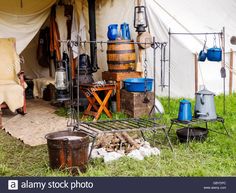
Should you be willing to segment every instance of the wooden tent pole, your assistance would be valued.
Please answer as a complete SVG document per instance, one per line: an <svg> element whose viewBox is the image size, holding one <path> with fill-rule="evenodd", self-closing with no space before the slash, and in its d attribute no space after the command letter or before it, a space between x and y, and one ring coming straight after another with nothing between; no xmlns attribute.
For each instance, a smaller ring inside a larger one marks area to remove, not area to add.
<svg viewBox="0 0 236 193"><path fill-rule="evenodd" d="M195 70L195 94L198 90L198 55L196 52L194 55Z"/></svg>
<svg viewBox="0 0 236 193"><path fill-rule="evenodd" d="M232 89L233 77L233 70L232 72L233 68L233 51L231 48L230 53L230 61L229 76L229 94L231 95L232 94L232 90L234 89Z"/></svg>

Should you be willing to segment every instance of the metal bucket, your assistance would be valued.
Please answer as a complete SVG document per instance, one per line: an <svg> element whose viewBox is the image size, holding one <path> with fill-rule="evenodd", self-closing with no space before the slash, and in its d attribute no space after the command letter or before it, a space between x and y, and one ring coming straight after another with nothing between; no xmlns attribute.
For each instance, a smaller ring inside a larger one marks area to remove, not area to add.
<svg viewBox="0 0 236 193"><path fill-rule="evenodd" d="M67 169L73 174L77 174L79 169L82 173L86 171L86 167L88 160L89 137L87 134L81 132L67 131L60 131L58 132L50 133L45 136L47 140L48 149L49 155L49 164L52 169L63 169L61 170Z"/></svg>

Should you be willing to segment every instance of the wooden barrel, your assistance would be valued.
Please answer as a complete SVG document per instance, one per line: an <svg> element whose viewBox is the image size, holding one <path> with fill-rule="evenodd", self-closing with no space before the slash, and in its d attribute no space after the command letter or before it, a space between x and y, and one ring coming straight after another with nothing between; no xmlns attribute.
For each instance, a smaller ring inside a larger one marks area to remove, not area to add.
<svg viewBox="0 0 236 193"><path fill-rule="evenodd" d="M136 57L134 44L129 40L117 40L113 41L108 41L107 56L108 70L112 72L125 72L134 71L135 67Z"/></svg>

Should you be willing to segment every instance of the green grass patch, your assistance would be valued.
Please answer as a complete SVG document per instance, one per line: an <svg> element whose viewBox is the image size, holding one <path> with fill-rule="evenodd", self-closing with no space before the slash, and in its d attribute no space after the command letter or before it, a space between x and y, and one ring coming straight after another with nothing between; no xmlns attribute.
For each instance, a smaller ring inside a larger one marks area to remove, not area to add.
<svg viewBox="0 0 236 193"><path fill-rule="evenodd" d="M225 125L231 134L231 138L210 131L207 139L203 143L197 142L192 142L188 145L179 143L176 136L175 129L171 130L170 136L174 147L174 153L168 148L167 144L161 146L157 145L161 150L161 155L149 157L142 161L134 160L130 158L123 158L117 161L107 164L105 164L100 158L89 163L87 172L79 175L84 176L235 176L236 174L236 94L234 94L226 97L226 115L223 115L223 104L222 102L223 96L219 96L215 97L217 114L225 118ZM48 153L46 145L31 147L25 144L9 135L4 131L0 129L0 176L69 176L69 173L50 169L48 163ZM180 99L171 99L171 110L163 116L162 122L169 126L171 118L177 118ZM223 131L220 124L215 123L211 123L209 128L221 131ZM165 108L166 112L168 112L168 102L167 98L160 98L161 101ZM62 108L55 112L61 116L67 116L67 110ZM123 113L118 113L113 116L116 119L127 118ZM101 120L107 119L105 115L102 115ZM192 109L194 106L194 102L192 99Z"/></svg>

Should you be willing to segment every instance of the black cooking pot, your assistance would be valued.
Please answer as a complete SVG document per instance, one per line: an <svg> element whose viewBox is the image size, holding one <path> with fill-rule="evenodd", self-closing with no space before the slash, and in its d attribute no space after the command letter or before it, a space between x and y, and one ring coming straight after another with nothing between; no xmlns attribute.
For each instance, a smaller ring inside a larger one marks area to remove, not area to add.
<svg viewBox="0 0 236 193"><path fill-rule="evenodd" d="M198 127L193 127L189 128L186 127L179 129L176 131L176 133L180 142L182 143L187 142L187 137L188 139L188 141L196 140L197 141L204 141L206 139L208 134L208 130L206 128ZM188 131L189 129L189 133L188 135Z"/></svg>

